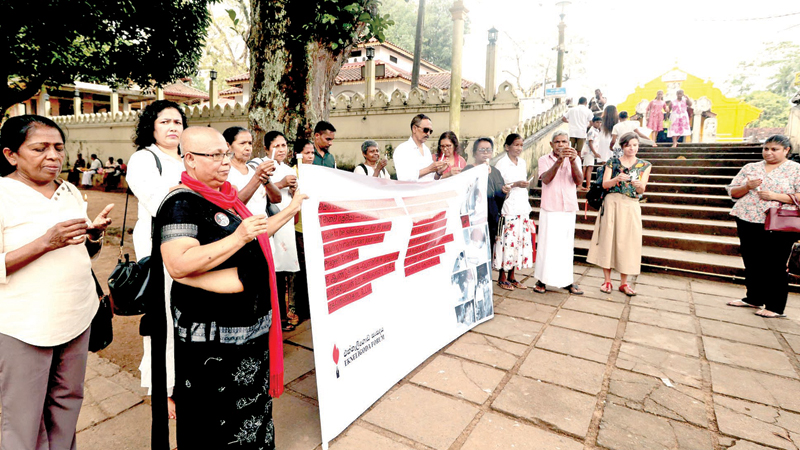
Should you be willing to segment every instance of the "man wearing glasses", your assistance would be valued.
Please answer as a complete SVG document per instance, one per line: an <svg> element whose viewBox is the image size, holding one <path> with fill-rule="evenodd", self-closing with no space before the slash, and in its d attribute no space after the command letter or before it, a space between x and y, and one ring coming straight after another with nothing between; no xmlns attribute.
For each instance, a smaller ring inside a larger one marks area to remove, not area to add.
<svg viewBox="0 0 800 450"><path fill-rule="evenodd" d="M393 156L397 180L402 181L434 181L447 167L447 163L443 161L432 161L430 149L424 144L433 132L431 119L423 114L418 114L411 121L411 136L409 140L399 145L395 150Z"/></svg>

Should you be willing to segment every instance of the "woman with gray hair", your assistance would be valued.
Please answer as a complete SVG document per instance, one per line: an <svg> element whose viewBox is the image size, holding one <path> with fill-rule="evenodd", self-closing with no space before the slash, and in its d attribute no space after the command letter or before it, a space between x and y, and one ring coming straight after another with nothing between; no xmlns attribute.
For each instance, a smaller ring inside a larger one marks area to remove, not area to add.
<svg viewBox="0 0 800 450"><path fill-rule="evenodd" d="M361 147L365 162L355 167L353 171L354 173L361 174L368 176L372 176L380 178L389 179L390 177L385 168L388 162L386 158L381 157L378 144L373 140L367 140L363 142Z"/></svg>

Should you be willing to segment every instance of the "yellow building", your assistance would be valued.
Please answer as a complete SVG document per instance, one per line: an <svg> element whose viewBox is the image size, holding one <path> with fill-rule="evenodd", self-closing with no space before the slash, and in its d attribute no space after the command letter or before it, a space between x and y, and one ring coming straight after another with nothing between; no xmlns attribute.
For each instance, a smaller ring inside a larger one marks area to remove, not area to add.
<svg viewBox="0 0 800 450"><path fill-rule="evenodd" d="M697 77L682 71L676 67L670 71L637 88L626 100L617 106L619 111L626 110L632 115L636 110L636 106L644 100L649 101L654 99L658 90L664 90L666 100L674 100L678 89L683 89L686 95L694 101L702 97L709 98L711 105L710 112L716 115L716 140L721 142L742 140L745 125L759 118L761 110L740 100L727 97L709 81L705 81ZM709 140L704 138L703 142Z"/></svg>

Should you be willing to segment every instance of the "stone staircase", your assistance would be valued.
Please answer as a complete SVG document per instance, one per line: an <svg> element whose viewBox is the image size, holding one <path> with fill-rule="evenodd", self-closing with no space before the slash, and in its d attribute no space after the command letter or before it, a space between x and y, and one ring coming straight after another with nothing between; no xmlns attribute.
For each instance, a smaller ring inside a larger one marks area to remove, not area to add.
<svg viewBox="0 0 800 450"><path fill-rule="evenodd" d="M678 148L663 147L641 147L638 156L653 163L653 167L642 207L643 234L642 271L670 272L700 277L742 282L743 278L743 266L739 253L736 225L729 213L733 203L724 188L745 164L762 159L760 145L744 144L680 144ZM598 211L589 208L584 216L585 193L579 193L580 212L576 224L575 261L585 261ZM541 188L531 189L531 200L534 211L534 219L538 221Z"/></svg>

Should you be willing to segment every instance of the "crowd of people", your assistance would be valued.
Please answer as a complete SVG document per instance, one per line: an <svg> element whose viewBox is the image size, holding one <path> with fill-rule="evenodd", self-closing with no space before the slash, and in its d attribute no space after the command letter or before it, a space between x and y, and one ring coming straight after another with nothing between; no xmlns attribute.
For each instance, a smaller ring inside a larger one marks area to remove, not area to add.
<svg viewBox="0 0 800 450"><path fill-rule="evenodd" d="M190 127L180 105L161 99L147 106L138 120L133 141L137 149L127 165L110 157L105 168L93 153L87 166L80 153L68 177L105 172L109 178L123 174L140 205L132 239L137 260L150 255L152 271L147 293L155 299L142 322L144 356L140 366L143 384L153 396L154 435L167 429L154 423L178 418L178 447L215 448L235 442L240 448L275 448L271 400L283 391L282 335L310 317L301 209L305 196L297 186L301 163L337 168L331 149L337 129L325 120L314 125L313 139L290 142L281 131L268 131L263 140L266 157L253 158L254 136L247 128L231 127L220 133L208 127ZM92 221L87 218L85 204L74 184L59 179L65 157L63 131L49 119L37 116L19 116L5 121L0 136L4 157L0 159L0 248L4 263L0 268L0 392L3 414L2 443L9 448L40 448L45 441L53 448L70 448L81 403L89 325L98 305L90 258L100 250L111 204ZM635 296L627 278L640 272L642 253L641 199L646 190L652 165L636 156L641 145L650 145L669 113L671 138L686 135L689 100L680 92L670 109L660 92L648 108L646 129L610 104L598 89L590 103L583 97L563 117L570 130L554 132L550 138L551 151L538 159L538 179L542 185L538 230L531 217L529 164L522 158L524 137L511 133L503 144L503 154L491 165L495 144L488 136L474 139L471 165L457 136L451 130L441 134L433 153L426 143L434 131L431 118L421 113L411 118L409 139L395 149L392 157L399 182L424 182L444 179L481 165L488 166L487 217L493 268L499 271L497 286L505 290L531 290L543 294L552 286L576 295L584 294L573 276L574 237L579 191L589 189L593 167L604 167L601 183L607 194L594 226L587 261L603 269L602 293L612 292L612 270L620 272L619 292ZM763 146L764 161L746 165L729 185L747 275L747 297L729 305L758 308L762 317L782 317L787 295L785 260L797 234L764 231L764 213L770 206L793 203L800 188L800 165L786 159L792 146L784 136L774 136ZM363 176L389 179L388 160L375 141L366 139L361 146L363 161L352 171ZM533 267L536 283L530 287L517 280L516 271ZM213 434L195 433L199 425L219 430ZM47 287L35 281L47 275Z"/></svg>

